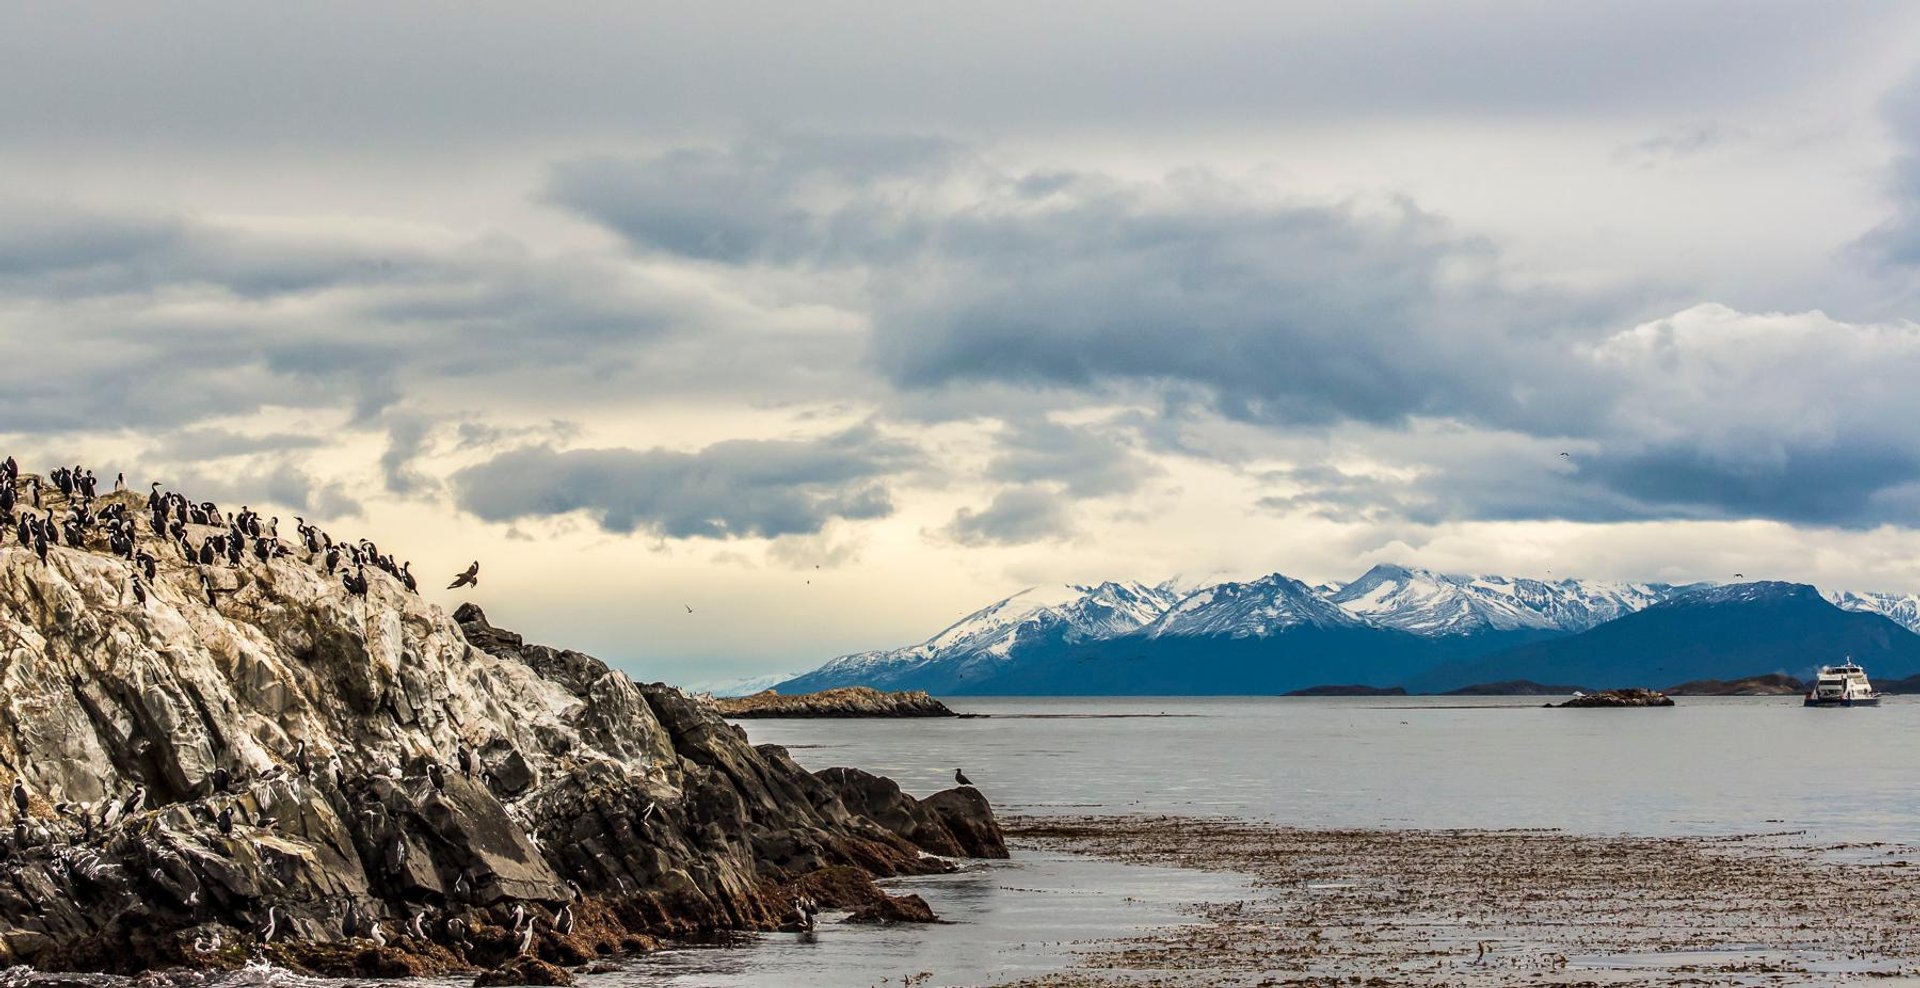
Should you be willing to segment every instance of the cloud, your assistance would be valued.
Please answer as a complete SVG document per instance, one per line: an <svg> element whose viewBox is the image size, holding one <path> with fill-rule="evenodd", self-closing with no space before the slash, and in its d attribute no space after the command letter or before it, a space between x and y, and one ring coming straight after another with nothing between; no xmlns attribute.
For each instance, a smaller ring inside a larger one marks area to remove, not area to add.
<svg viewBox="0 0 1920 988"><path fill-rule="evenodd" d="M988 466L986 475L996 480L1018 483L1059 481L1067 493L1079 497L1096 497L1130 493L1155 471L1151 463L1115 437L1093 427L1064 425L1038 418L1016 424L1000 441L998 454Z"/></svg>
<svg viewBox="0 0 1920 988"><path fill-rule="evenodd" d="M675 252L700 261L858 271L870 287L871 361L895 386L909 390L989 383L1090 390L1115 381L1185 384L1205 389L1224 414L1276 423L1395 422L1417 414L1453 414L1501 422L1536 413L1519 378L1552 373L1551 348L1568 335L1589 335L1645 304L1636 293L1614 296L1558 290L1513 275L1494 244L1460 231L1404 199L1326 204L1288 202L1260 184L1191 171L1133 183L1086 171L1009 171L944 144L816 137L745 141L724 150L679 151L628 161L598 158L557 168L548 195L650 252ZM719 204L710 223L698 216L705 204Z"/></svg>
<svg viewBox="0 0 1920 988"><path fill-rule="evenodd" d="M522 448L456 472L450 480L460 507L494 523L584 511L605 531L622 534L641 531L672 538L767 538L818 533L832 519L863 520L885 517L894 511L885 478L912 465L919 454L908 445L881 437L869 428L858 428L821 438L801 440L729 440L690 453L668 450Z"/></svg>
<svg viewBox="0 0 1920 988"><path fill-rule="evenodd" d="M978 511L962 507L942 531L950 540L965 546L1012 545L1063 538L1072 533L1069 507L1058 493L1041 487L1017 487L1005 489L996 494L988 506Z"/></svg>

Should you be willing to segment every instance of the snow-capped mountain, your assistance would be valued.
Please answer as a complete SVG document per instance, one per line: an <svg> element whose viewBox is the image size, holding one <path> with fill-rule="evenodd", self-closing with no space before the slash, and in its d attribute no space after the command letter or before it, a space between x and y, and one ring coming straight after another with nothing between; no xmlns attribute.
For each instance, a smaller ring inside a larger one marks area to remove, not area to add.
<svg viewBox="0 0 1920 988"><path fill-rule="evenodd" d="M1298 626L1324 629L1366 627L1368 622L1341 609L1300 582L1277 573L1249 583L1227 582L1191 593L1163 613L1144 633L1147 638L1183 637L1264 638Z"/></svg>
<svg viewBox="0 0 1920 988"><path fill-rule="evenodd" d="M938 664L959 676L970 666L1006 660L1023 646L1043 642L1071 643L1112 638L1134 632L1158 619L1176 600L1172 590L1133 582L1108 582L1095 585L1056 585L1030 587L976 611L917 645L845 655L782 685L783 692L857 683L875 685L896 682L919 669Z"/></svg>
<svg viewBox="0 0 1920 988"><path fill-rule="evenodd" d="M1824 595L1828 601L1845 610L1875 613L1880 614L1916 633L1920 633L1920 595L1845 591L1828 591Z"/></svg>
<svg viewBox="0 0 1920 988"><path fill-rule="evenodd" d="M1326 597L1348 613L1372 623L1426 637L1478 634L1491 631L1523 631L1580 632L1670 597L1677 589L1668 585L1576 580L1547 581L1497 576L1465 576L1381 563Z"/></svg>
<svg viewBox="0 0 1920 988"><path fill-rule="evenodd" d="M1823 608L1876 613L1920 634L1920 596L1853 592L1818 593L1808 586L1779 584L1693 585L1455 575L1408 567L1379 564L1353 582L1329 582L1312 587L1282 574L1195 588L1181 580L1151 586L1133 581L1028 588L976 611L917 645L846 655L776 685L788 694L847 685L923 689L951 694L1280 692L1308 685L1343 683L1451 688L1439 674L1477 671L1476 657L1495 657L1537 644L1590 635L1659 605L1662 615L1688 611L1712 616L1716 607L1753 608L1772 615L1785 599L1804 595ZM1662 617L1643 626L1677 634L1691 619ZM1576 654L1577 642L1540 654Z"/></svg>

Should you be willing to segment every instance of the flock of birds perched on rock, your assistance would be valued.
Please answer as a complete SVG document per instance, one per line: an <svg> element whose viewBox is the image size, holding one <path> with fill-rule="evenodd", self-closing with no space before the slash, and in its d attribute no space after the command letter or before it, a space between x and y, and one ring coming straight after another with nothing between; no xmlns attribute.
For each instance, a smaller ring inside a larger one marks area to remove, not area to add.
<svg viewBox="0 0 1920 988"><path fill-rule="evenodd" d="M279 517L265 518L244 504L238 513L224 512L212 501L195 502L154 482L146 498L144 512L151 536L173 547L186 562L201 567L198 583L209 605L217 607L219 590L207 572L212 566L240 567L248 554L263 562L304 551L307 561L338 577L347 592L364 599L369 591L368 566L387 574L408 593L419 593L410 562L398 562L369 539L339 543L328 533L296 515L296 540L291 547L279 537ZM128 586L136 602L144 606L158 574L158 560L139 545L139 519L126 500L116 500L95 510L100 499L96 474L82 466L58 467L45 478L21 475L17 461L11 456L0 462L0 545L10 532L45 564L53 548L90 549L98 542L106 551L133 564ZM475 561L449 585L448 590L477 586L479 563ZM56 500L67 510L63 519L48 502ZM126 490L123 473L115 480L115 493Z"/></svg>

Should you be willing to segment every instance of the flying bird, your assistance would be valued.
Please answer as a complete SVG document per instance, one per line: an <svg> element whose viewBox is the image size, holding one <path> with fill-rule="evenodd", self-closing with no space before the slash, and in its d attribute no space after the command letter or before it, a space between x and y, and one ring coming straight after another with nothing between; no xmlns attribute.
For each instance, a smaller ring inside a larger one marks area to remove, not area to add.
<svg viewBox="0 0 1920 988"><path fill-rule="evenodd" d="M683 604L686 610L686 612L690 614L694 612L690 605Z"/></svg>
<svg viewBox="0 0 1920 988"><path fill-rule="evenodd" d="M1737 573L1733 575L1736 578L1744 578L1744 573Z"/></svg>
<svg viewBox="0 0 1920 988"><path fill-rule="evenodd" d="M475 560L466 571L458 575L447 589L451 590L469 586L477 586L477 576L480 564Z"/></svg>

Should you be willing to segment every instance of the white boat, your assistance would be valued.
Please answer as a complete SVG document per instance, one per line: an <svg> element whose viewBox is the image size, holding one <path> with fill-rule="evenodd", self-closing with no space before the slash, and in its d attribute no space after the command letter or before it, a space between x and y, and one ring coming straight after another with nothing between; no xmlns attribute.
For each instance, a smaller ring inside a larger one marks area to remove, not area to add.
<svg viewBox="0 0 1920 988"><path fill-rule="evenodd" d="M1804 706L1862 706L1877 705L1881 696L1874 690L1863 669L1849 658L1843 665L1821 667L1812 689L1805 695Z"/></svg>

